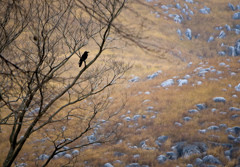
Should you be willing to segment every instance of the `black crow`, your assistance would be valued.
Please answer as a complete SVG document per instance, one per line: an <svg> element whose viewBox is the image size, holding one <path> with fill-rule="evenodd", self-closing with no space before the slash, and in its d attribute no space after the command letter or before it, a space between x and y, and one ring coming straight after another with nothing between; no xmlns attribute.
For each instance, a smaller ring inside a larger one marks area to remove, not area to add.
<svg viewBox="0 0 240 167"><path fill-rule="evenodd" d="M79 67L81 67L83 60L85 64L86 67L86 61L85 60L87 59L88 55L89 52L87 51L85 51L81 57L79 63Z"/></svg>

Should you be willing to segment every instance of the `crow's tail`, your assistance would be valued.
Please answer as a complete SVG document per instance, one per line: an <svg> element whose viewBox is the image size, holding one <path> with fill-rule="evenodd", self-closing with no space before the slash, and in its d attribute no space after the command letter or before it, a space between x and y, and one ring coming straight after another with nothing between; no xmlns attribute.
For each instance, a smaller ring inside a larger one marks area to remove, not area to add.
<svg viewBox="0 0 240 167"><path fill-rule="evenodd" d="M81 67L83 61L81 59L79 62L79 67Z"/></svg>

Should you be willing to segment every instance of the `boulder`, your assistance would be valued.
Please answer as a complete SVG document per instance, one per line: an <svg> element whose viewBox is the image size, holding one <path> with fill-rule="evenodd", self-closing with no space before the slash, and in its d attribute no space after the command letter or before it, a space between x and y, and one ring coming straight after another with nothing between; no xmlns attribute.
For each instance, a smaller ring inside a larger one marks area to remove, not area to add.
<svg viewBox="0 0 240 167"><path fill-rule="evenodd" d="M240 12L237 12L236 14L235 12L232 18L235 20L236 20L240 19Z"/></svg>
<svg viewBox="0 0 240 167"><path fill-rule="evenodd" d="M168 10L169 9L166 5L162 5L161 8L165 10Z"/></svg>
<svg viewBox="0 0 240 167"><path fill-rule="evenodd" d="M215 102L221 102L225 103L226 101L227 100L223 97L214 97L213 100Z"/></svg>
<svg viewBox="0 0 240 167"><path fill-rule="evenodd" d="M219 127L214 125L215 126L210 126L206 129L211 130L215 130L213 131L219 130Z"/></svg>
<svg viewBox="0 0 240 167"><path fill-rule="evenodd" d="M200 154L201 153L199 147L195 145L188 145L184 147L183 146L182 154L184 158L187 158L193 155Z"/></svg>
<svg viewBox="0 0 240 167"><path fill-rule="evenodd" d="M192 0L185 0L185 2L192 3L193 5L194 1Z"/></svg>
<svg viewBox="0 0 240 167"><path fill-rule="evenodd" d="M65 153L64 158L71 159L72 159L72 155L70 154L66 154Z"/></svg>
<svg viewBox="0 0 240 167"><path fill-rule="evenodd" d="M89 142L89 143L93 143L97 141L97 139L94 134L91 135L87 137L87 138Z"/></svg>
<svg viewBox="0 0 240 167"><path fill-rule="evenodd" d="M225 66L227 65L223 62L219 63L219 66Z"/></svg>
<svg viewBox="0 0 240 167"><path fill-rule="evenodd" d="M164 163L167 159L168 158L164 155L160 155L157 157L157 161L161 164Z"/></svg>
<svg viewBox="0 0 240 167"><path fill-rule="evenodd" d="M187 164L186 167L193 167L193 165L191 164Z"/></svg>
<svg viewBox="0 0 240 167"><path fill-rule="evenodd" d="M222 164L219 159L215 157L212 155L208 155L203 158L203 163L210 164Z"/></svg>
<svg viewBox="0 0 240 167"><path fill-rule="evenodd" d="M203 160L199 158L196 158L195 163L196 166L201 166L203 162Z"/></svg>
<svg viewBox="0 0 240 167"><path fill-rule="evenodd" d="M137 82L141 79L137 76L135 76L135 77L129 80L129 82Z"/></svg>
<svg viewBox="0 0 240 167"><path fill-rule="evenodd" d="M130 163L132 164L129 164L125 167L142 167L137 163Z"/></svg>
<svg viewBox="0 0 240 167"><path fill-rule="evenodd" d="M185 32L186 37L190 40L192 39L192 32L190 28L187 28Z"/></svg>
<svg viewBox="0 0 240 167"><path fill-rule="evenodd" d="M135 121L138 121L139 118L141 118L141 115L134 115L132 119Z"/></svg>
<svg viewBox="0 0 240 167"><path fill-rule="evenodd" d="M161 86L164 87L168 87L173 85L174 84L174 80L173 79L169 79L161 83Z"/></svg>
<svg viewBox="0 0 240 167"><path fill-rule="evenodd" d="M238 91L240 91L240 82L236 87L235 85L235 90Z"/></svg>
<svg viewBox="0 0 240 167"><path fill-rule="evenodd" d="M79 151L75 149L75 150L72 151L72 155L76 156L77 155L80 153Z"/></svg>

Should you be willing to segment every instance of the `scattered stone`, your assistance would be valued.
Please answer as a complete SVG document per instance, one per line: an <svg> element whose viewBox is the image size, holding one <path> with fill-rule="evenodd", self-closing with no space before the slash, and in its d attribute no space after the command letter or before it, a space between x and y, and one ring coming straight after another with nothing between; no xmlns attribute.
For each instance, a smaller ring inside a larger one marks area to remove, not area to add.
<svg viewBox="0 0 240 167"><path fill-rule="evenodd" d="M65 153L64 158L71 159L72 159L72 155L70 154L66 154Z"/></svg>
<svg viewBox="0 0 240 167"><path fill-rule="evenodd" d="M193 118L189 117L184 117L183 120L187 122L191 120Z"/></svg>
<svg viewBox="0 0 240 167"><path fill-rule="evenodd" d="M28 166L27 163L22 163L15 166L16 167L24 167Z"/></svg>
<svg viewBox="0 0 240 167"><path fill-rule="evenodd" d="M222 39L226 37L226 33L222 30L219 35L218 38Z"/></svg>
<svg viewBox="0 0 240 167"><path fill-rule="evenodd" d="M167 159L168 158L164 155L160 155L157 157L157 161L161 164L164 163Z"/></svg>
<svg viewBox="0 0 240 167"><path fill-rule="evenodd" d="M126 166L127 167L142 167L137 163L132 163Z"/></svg>
<svg viewBox="0 0 240 167"><path fill-rule="evenodd" d="M156 72L151 75L148 75L147 78L149 80L153 79L158 76L158 75L162 73L162 71L160 70Z"/></svg>
<svg viewBox="0 0 240 167"><path fill-rule="evenodd" d="M129 82L137 82L141 79L137 76L135 76L135 77L129 80Z"/></svg>
<svg viewBox="0 0 240 167"><path fill-rule="evenodd" d="M167 158L171 160L176 160L177 158L177 154L174 152L167 152L166 155Z"/></svg>
<svg viewBox="0 0 240 167"><path fill-rule="evenodd" d="M192 39L192 33L191 29L187 28L186 32L185 33L186 37L190 40Z"/></svg>
<svg viewBox="0 0 240 167"><path fill-rule="evenodd" d="M181 127L183 125L181 123L177 122L173 123L177 126Z"/></svg>
<svg viewBox="0 0 240 167"><path fill-rule="evenodd" d="M233 57L237 55L235 49L235 47L231 46L229 46L228 49L228 56L233 56Z"/></svg>
<svg viewBox="0 0 240 167"><path fill-rule="evenodd" d="M186 167L193 167L193 165L191 164L187 164Z"/></svg>
<svg viewBox="0 0 240 167"><path fill-rule="evenodd" d="M225 103L226 101L227 100L223 97L216 97L212 99L214 100L212 101L217 102L221 102Z"/></svg>
<svg viewBox="0 0 240 167"><path fill-rule="evenodd" d="M180 37L182 36L182 33L180 29L177 29L177 32Z"/></svg>
<svg viewBox="0 0 240 167"><path fill-rule="evenodd" d="M219 130L219 127L217 126L211 126L206 129L211 130L215 130L213 131Z"/></svg>
<svg viewBox="0 0 240 167"><path fill-rule="evenodd" d="M72 156L73 155L75 156L79 154L79 151L77 150L73 150L72 152Z"/></svg>
<svg viewBox="0 0 240 167"><path fill-rule="evenodd" d="M208 131L205 129L200 129L202 130L198 130L199 133L204 134Z"/></svg>
<svg viewBox="0 0 240 167"><path fill-rule="evenodd" d="M178 86L180 86L188 84L188 80L186 79L178 79L177 82L178 82Z"/></svg>
<svg viewBox="0 0 240 167"><path fill-rule="evenodd" d="M157 140L162 143L166 142L168 138L169 137L164 135L159 137L158 136Z"/></svg>
<svg viewBox="0 0 240 167"><path fill-rule="evenodd" d="M103 167L115 167L110 163L105 163Z"/></svg>
<svg viewBox="0 0 240 167"><path fill-rule="evenodd" d="M227 127L226 132L235 134L236 135L240 135L240 127L236 126L237 127L228 128Z"/></svg>
<svg viewBox="0 0 240 167"><path fill-rule="evenodd" d="M178 3L177 2L176 7L177 9L181 9L181 5Z"/></svg>
<svg viewBox="0 0 240 167"><path fill-rule="evenodd" d="M235 11L235 8L233 4L229 3L228 2L228 7L233 11Z"/></svg>
<svg viewBox="0 0 240 167"><path fill-rule="evenodd" d="M236 14L235 12L232 18L235 20L236 20L240 19L240 12L237 12Z"/></svg>
<svg viewBox="0 0 240 167"><path fill-rule="evenodd" d="M217 164L222 164L219 159L215 157L212 155L208 155L203 158L203 163Z"/></svg>
<svg viewBox="0 0 240 167"><path fill-rule="evenodd" d="M231 31L231 27L227 24L226 23L225 27L227 31Z"/></svg>
<svg viewBox="0 0 240 167"><path fill-rule="evenodd" d="M210 36L207 42L209 43L213 41L214 41L214 37L212 36Z"/></svg>
<svg viewBox="0 0 240 167"><path fill-rule="evenodd" d="M125 117L124 120L126 121L130 121L133 120L129 117Z"/></svg>
<svg viewBox="0 0 240 167"><path fill-rule="evenodd" d="M197 81L197 85L201 85L202 83L202 81Z"/></svg>
<svg viewBox="0 0 240 167"><path fill-rule="evenodd" d="M223 51L219 51L218 54L218 55L222 56L225 56L227 54Z"/></svg>
<svg viewBox="0 0 240 167"><path fill-rule="evenodd" d="M235 49L236 55L240 55L240 40L237 40L235 44ZM240 31L240 30L239 29L239 31Z"/></svg>
<svg viewBox="0 0 240 167"><path fill-rule="evenodd" d="M49 155L45 154L41 154L38 158L40 160L45 160L49 158Z"/></svg>
<svg viewBox="0 0 240 167"><path fill-rule="evenodd" d="M219 63L219 66L225 66L227 65L223 62Z"/></svg>
<svg viewBox="0 0 240 167"><path fill-rule="evenodd" d="M236 87L235 85L235 90L238 91L240 91L240 82Z"/></svg>
<svg viewBox="0 0 240 167"><path fill-rule="evenodd" d="M195 109L191 109L187 111L190 113L197 113L199 111Z"/></svg>
<svg viewBox="0 0 240 167"><path fill-rule="evenodd" d="M191 78L191 76L187 74L188 75L186 75L182 78L187 79Z"/></svg>
<svg viewBox="0 0 240 167"><path fill-rule="evenodd" d="M94 134L91 135L87 137L87 138L89 142L89 143L93 143L97 141L97 139Z"/></svg>
<svg viewBox="0 0 240 167"><path fill-rule="evenodd" d="M168 87L173 85L174 84L174 80L173 79L169 79L161 83L161 86L164 87Z"/></svg>
<svg viewBox="0 0 240 167"><path fill-rule="evenodd" d="M230 106L229 111L240 111L240 108L232 107L231 108Z"/></svg>
<svg viewBox="0 0 240 167"><path fill-rule="evenodd" d="M201 165L203 162L203 160L199 158L196 158L195 163L196 166L201 166Z"/></svg>
<svg viewBox="0 0 240 167"><path fill-rule="evenodd" d="M114 156L119 157L126 155L124 154L126 153L116 152L115 151Z"/></svg>
<svg viewBox="0 0 240 167"><path fill-rule="evenodd" d="M193 3L195 2L192 0L185 0L186 2L194 4Z"/></svg>
<svg viewBox="0 0 240 167"><path fill-rule="evenodd" d="M198 110L202 110L207 109L207 105L205 104L197 104L196 106Z"/></svg>
<svg viewBox="0 0 240 167"><path fill-rule="evenodd" d="M209 8L205 6L205 7L199 10L200 13L205 14L209 14L211 10L209 9L211 8Z"/></svg>
<svg viewBox="0 0 240 167"><path fill-rule="evenodd" d="M168 10L169 9L166 5L162 5L161 8L165 10Z"/></svg>

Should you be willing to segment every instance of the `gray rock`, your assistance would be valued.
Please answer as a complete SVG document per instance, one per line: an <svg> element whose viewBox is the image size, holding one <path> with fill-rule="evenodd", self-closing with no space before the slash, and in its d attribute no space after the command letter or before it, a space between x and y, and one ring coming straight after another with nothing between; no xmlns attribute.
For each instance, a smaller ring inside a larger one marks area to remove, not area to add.
<svg viewBox="0 0 240 167"><path fill-rule="evenodd" d="M168 87L173 85L174 84L174 80L173 79L169 79L161 83L161 86L164 87Z"/></svg>
<svg viewBox="0 0 240 167"><path fill-rule="evenodd" d="M240 12L237 12L236 14L235 12L232 18L235 20L236 20L240 19Z"/></svg>
<svg viewBox="0 0 240 167"><path fill-rule="evenodd" d="M204 134L208 131L205 129L200 129L202 130L198 130L199 133Z"/></svg>
<svg viewBox="0 0 240 167"><path fill-rule="evenodd" d="M235 51L236 55L240 55L240 40L237 40L235 46Z"/></svg>
<svg viewBox="0 0 240 167"><path fill-rule="evenodd" d="M156 139L160 142L163 143L167 141L168 137L169 136L162 135L164 136L160 136Z"/></svg>
<svg viewBox="0 0 240 167"><path fill-rule="evenodd" d="M24 167L28 166L27 163L22 163L15 166L16 167Z"/></svg>
<svg viewBox="0 0 240 167"><path fill-rule="evenodd" d="M114 152L114 156L119 157L126 155L125 153L118 152Z"/></svg>
<svg viewBox="0 0 240 167"><path fill-rule="evenodd" d="M196 106L198 110L202 110L207 109L207 105L205 104L197 104Z"/></svg>
<svg viewBox="0 0 240 167"><path fill-rule="evenodd" d="M223 62L219 63L219 66L225 66L227 65Z"/></svg>
<svg viewBox="0 0 240 167"><path fill-rule="evenodd" d="M192 39L192 32L190 28L187 28L185 33L186 37L190 40Z"/></svg>
<svg viewBox="0 0 240 167"><path fill-rule="evenodd" d="M222 26L218 26L214 29L218 30L222 30L224 28Z"/></svg>
<svg viewBox="0 0 240 167"><path fill-rule="evenodd" d="M223 51L219 51L218 54L218 55L222 56L225 56L227 54Z"/></svg>
<svg viewBox="0 0 240 167"><path fill-rule="evenodd" d="M227 51L229 56L233 56L233 57L237 55L236 52L235 47L231 46L230 45L227 49L229 50Z"/></svg>
<svg viewBox="0 0 240 167"><path fill-rule="evenodd" d="M177 32L180 37L182 36L182 33L180 29L177 29Z"/></svg>
<svg viewBox="0 0 240 167"><path fill-rule="evenodd" d="M201 153L199 147L195 145L188 145L184 147L183 146L182 154L184 158L187 158L191 156L196 154L200 154Z"/></svg>
<svg viewBox="0 0 240 167"><path fill-rule="evenodd" d="M206 129L210 130L215 130L213 131L219 130L219 127L214 125L215 126L211 126Z"/></svg>
<svg viewBox="0 0 240 167"><path fill-rule="evenodd" d="M235 114L230 117L233 119L234 119L240 116L237 114Z"/></svg>
<svg viewBox="0 0 240 167"><path fill-rule="evenodd" d="M166 5L162 5L161 8L165 10L168 10L169 9Z"/></svg>
<svg viewBox="0 0 240 167"><path fill-rule="evenodd" d="M209 9L211 8L209 8L205 6L205 7L199 10L200 13L205 14L209 14L211 10Z"/></svg>
<svg viewBox="0 0 240 167"><path fill-rule="evenodd" d="M221 102L225 103L226 101L227 100L223 97L214 97L213 100L215 102Z"/></svg>
<svg viewBox="0 0 240 167"><path fill-rule="evenodd" d="M187 79L191 78L191 76L187 74L188 75L186 75L182 78Z"/></svg>
<svg viewBox="0 0 240 167"><path fill-rule="evenodd" d="M129 80L129 82L137 82L141 79L137 76L135 76L135 77Z"/></svg>
<svg viewBox="0 0 240 167"><path fill-rule="evenodd" d="M139 118L141 118L141 115L134 115L132 119L135 121L138 121Z"/></svg>
<svg viewBox="0 0 240 167"><path fill-rule="evenodd" d="M190 113L197 113L199 111L195 109L191 109L187 111Z"/></svg>
<svg viewBox="0 0 240 167"><path fill-rule="evenodd" d="M176 160L177 158L177 154L174 152L166 152L166 157L171 160Z"/></svg>
<svg viewBox="0 0 240 167"><path fill-rule="evenodd" d="M222 164L219 159L215 157L212 155L208 155L203 158L203 163L217 164Z"/></svg>
<svg viewBox="0 0 240 167"><path fill-rule="evenodd" d="M213 41L214 41L214 37L212 36L210 36L207 42L209 43Z"/></svg>
<svg viewBox="0 0 240 167"><path fill-rule="evenodd" d="M182 15L177 15L174 17L174 21L177 23L182 23L182 22L184 19Z"/></svg>
<svg viewBox="0 0 240 167"><path fill-rule="evenodd" d="M231 135L228 135L228 140L234 141L235 139L235 137Z"/></svg>
<svg viewBox="0 0 240 167"><path fill-rule="evenodd" d="M89 143L93 143L97 141L97 139L94 134L91 135L87 137L87 138L89 142Z"/></svg>
<svg viewBox="0 0 240 167"><path fill-rule="evenodd" d="M49 155L45 154L41 154L38 158L40 160L45 160L49 158Z"/></svg>
<svg viewBox="0 0 240 167"><path fill-rule="evenodd" d="M181 127L183 125L181 123L177 122L173 123L177 126Z"/></svg>
<svg viewBox="0 0 240 167"><path fill-rule="evenodd" d="M189 121L193 118L189 117L184 117L183 120L188 122Z"/></svg>
<svg viewBox="0 0 240 167"><path fill-rule="evenodd" d="M177 82L178 82L178 86L180 86L188 84L188 80L186 79L178 79Z"/></svg>
<svg viewBox="0 0 240 167"><path fill-rule="evenodd" d="M148 75L147 78L149 80L153 79L158 76L158 75L162 73L162 71L160 70L156 72L151 75Z"/></svg>
<svg viewBox="0 0 240 167"><path fill-rule="evenodd" d="M226 23L225 27L227 31L231 31L231 27L227 24Z"/></svg>
<svg viewBox="0 0 240 167"><path fill-rule="evenodd" d="M240 108L232 107L231 108L230 106L229 111L240 111Z"/></svg>
<svg viewBox="0 0 240 167"><path fill-rule="evenodd" d="M240 82L236 87L235 85L235 90L238 91L240 91Z"/></svg>
<svg viewBox="0 0 240 167"><path fill-rule="evenodd" d="M129 121L133 120L129 117L125 117L124 120L129 122Z"/></svg>
<svg viewBox="0 0 240 167"><path fill-rule="evenodd" d="M70 154L66 154L65 153L64 158L71 159L72 159L72 155Z"/></svg>
<svg viewBox="0 0 240 167"><path fill-rule="evenodd" d="M192 3L193 5L194 1L192 0L185 0L185 2Z"/></svg>
<svg viewBox="0 0 240 167"><path fill-rule="evenodd" d="M193 165L191 164L187 164L186 167L193 167Z"/></svg>
<svg viewBox="0 0 240 167"><path fill-rule="evenodd" d="M203 162L203 160L199 158L196 158L195 163L196 166L201 166Z"/></svg>
<svg viewBox="0 0 240 167"><path fill-rule="evenodd" d="M218 38L222 39L226 37L226 33L222 30L219 35Z"/></svg>
<svg viewBox="0 0 240 167"><path fill-rule="evenodd" d="M127 167L142 167L137 163L132 163L126 166Z"/></svg>
<svg viewBox="0 0 240 167"><path fill-rule="evenodd" d="M157 161L161 164L164 163L167 159L168 158L164 155L160 155L157 157Z"/></svg>
<svg viewBox="0 0 240 167"><path fill-rule="evenodd" d="M177 9L181 9L181 5L178 3L177 2L176 7Z"/></svg>
<svg viewBox="0 0 240 167"><path fill-rule="evenodd" d="M73 150L72 153L72 155L76 156L77 155L80 153L78 150Z"/></svg>
<svg viewBox="0 0 240 167"><path fill-rule="evenodd" d="M229 3L228 2L228 7L233 11L235 11L235 8L233 4Z"/></svg>
<svg viewBox="0 0 240 167"><path fill-rule="evenodd" d="M106 163L102 166L105 167L115 167L110 163Z"/></svg>

